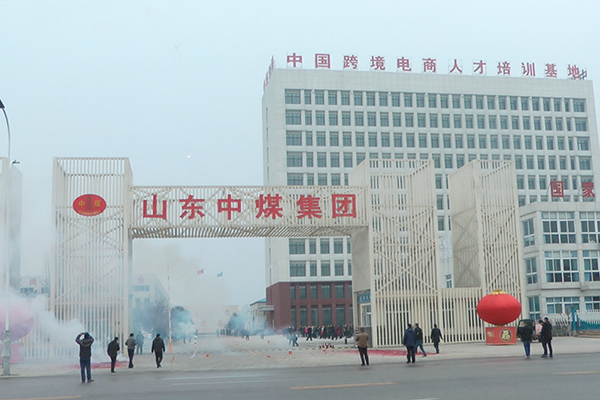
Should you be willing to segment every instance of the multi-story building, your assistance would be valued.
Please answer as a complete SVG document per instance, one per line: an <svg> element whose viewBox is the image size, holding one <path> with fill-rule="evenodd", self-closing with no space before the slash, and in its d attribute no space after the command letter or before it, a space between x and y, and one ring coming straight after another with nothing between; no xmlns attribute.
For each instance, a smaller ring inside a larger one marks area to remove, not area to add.
<svg viewBox="0 0 600 400"><path fill-rule="evenodd" d="M432 159L435 167L435 186L441 262L439 279L443 286L452 287L453 273L447 176L473 159L514 161L518 199L524 226L527 271L531 271L532 251L527 245L532 227L539 236L534 247L539 281L526 285L534 316L540 313L538 304L546 305L541 314L556 312L556 300L540 300L548 285L558 291L547 292L551 299L565 297L598 298L600 286L589 285L584 271L568 279L581 280L581 285L561 284L555 280L541 285L553 274L543 272L558 259L567 270L569 257L554 257L554 252L577 252L578 264L585 266L599 251L583 239L592 225L600 229L600 216L596 198L589 193L600 174L600 160L592 82L572 79L427 74L374 71L275 69L271 70L263 98L264 184L269 185L348 185L348 173L365 159ZM273 307L274 327L350 323L352 312L351 260L349 238L289 239L266 238L267 304ZM576 242L562 242L560 233L576 225L576 218L586 230L580 234L573 232ZM547 228L558 229L559 243L542 236ZM597 262L590 261L591 271L597 271ZM556 292L567 288L571 291L567 296ZM590 271L592 283L600 278Z"/></svg>

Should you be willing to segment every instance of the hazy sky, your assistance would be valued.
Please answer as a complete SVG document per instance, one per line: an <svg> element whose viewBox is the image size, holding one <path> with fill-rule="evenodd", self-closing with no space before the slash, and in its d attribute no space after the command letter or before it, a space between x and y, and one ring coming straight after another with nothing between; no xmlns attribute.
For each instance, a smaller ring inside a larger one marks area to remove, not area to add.
<svg viewBox="0 0 600 400"><path fill-rule="evenodd" d="M332 53L335 70L340 68L341 55L358 54L361 70L368 70L370 56L385 56L390 66L395 57L437 58L440 72L445 74L449 59L461 59L466 67L479 58L488 62L488 75L495 75L494 66L498 61L509 61L513 66L513 76L520 76L520 62L535 62L538 76L542 76L544 63L556 63L561 78L565 78L568 63L586 68L592 81L600 71L599 25L600 4L597 0L563 1L401 1L206 1L62 1L0 0L0 95L10 119L13 143L12 156L19 160L24 182L22 274L42 274L44 255L50 251L52 157L130 157L135 185L262 185L261 101L263 80L272 55L279 67L285 67L285 55L294 52L305 55L305 68L311 68L314 53ZM222 271L229 304L247 304L265 297L263 239L191 239L182 240L135 242L135 252L150 247L156 252L166 247L180 269L204 268L208 278ZM6 128L0 123L0 156L6 156Z"/></svg>

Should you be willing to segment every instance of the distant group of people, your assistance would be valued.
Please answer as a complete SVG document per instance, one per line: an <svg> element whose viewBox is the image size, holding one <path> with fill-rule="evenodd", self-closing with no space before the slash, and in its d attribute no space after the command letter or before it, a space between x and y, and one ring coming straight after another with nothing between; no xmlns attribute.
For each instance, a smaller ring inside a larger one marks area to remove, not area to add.
<svg viewBox="0 0 600 400"><path fill-rule="evenodd" d="M292 326L283 329L283 334L289 338L293 336L302 337L306 339L307 341L319 338L320 339L329 339L334 340L353 337L354 329L353 325L343 324L341 325L306 326L301 326L297 328Z"/></svg>
<svg viewBox="0 0 600 400"><path fill-rule="evenodd" d="M543 353L542 358L553 358L552 337L552 325L547 317L538 321L540 329L539 333L539 339L542 345ZM526 357L526 359L530 359L531 344L534 334L534 328L529 321L525 321L524 326L519 328L518 335L522 341Z"/></svg>
<svg viewBox="0 0 600 400"><path fill-rule="evenodd" d="M407 350L407 363L415 363L416 359L416 354L419 348L425 358L427 354L423 346L423 332L418 323L414 323L414 329L411 324L407 324L407 328L404 332L402 342ZM368 347L369 337L364 328L360 328L359 332L355 337L355 341L358 348L362 366L369 366ZM438 327L435 323L430 335L432 342L437 353L439 353L439 344L443 337L441 330Z"/></svg>
<svg viewBox="0 0 600 400"><path fill-rule="evenodd" d="M79 355L80 361L81 377L82 383L89 382L93 382L91 375L91 349L94 339L88 332L82 332L77 335L75 341L80 347ZM143 351L144 337L141 331L135 338L132 332L125 343L129 359L129 368L134 368L133 359L137 348L137 354L142 354ZM161 368L161 364L165 350L165 345L163 340L158 333L152 343L151 352L155 354L157 368ZM116 373L115 369L117 357L120 350L119 338L115 337L107 346L107 353L111 361L111 373Z"/></svg>

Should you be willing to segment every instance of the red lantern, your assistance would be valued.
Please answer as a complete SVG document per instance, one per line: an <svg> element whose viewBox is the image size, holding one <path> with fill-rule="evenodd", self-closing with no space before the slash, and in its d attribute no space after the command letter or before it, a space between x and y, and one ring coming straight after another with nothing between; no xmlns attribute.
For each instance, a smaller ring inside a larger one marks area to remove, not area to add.
<svg viewBox="0 0 600 400"><path fill-rule="evenodd" d="M521 313L521 304L515 297L500 290L496 290L482 298L479 302L476 310L480 318L484 321L494 325L505 325L517 319Z"/></svg>

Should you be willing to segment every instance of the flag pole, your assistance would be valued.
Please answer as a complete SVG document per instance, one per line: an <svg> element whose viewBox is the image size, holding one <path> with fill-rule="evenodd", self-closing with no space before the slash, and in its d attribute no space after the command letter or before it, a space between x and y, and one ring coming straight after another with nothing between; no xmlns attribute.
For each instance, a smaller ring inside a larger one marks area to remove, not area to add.
<svg viewBox="0 0 600 400"><path fill-rule="evenodd" d="M168 346L168 350L169 354L173 354L172 328L171 317L171 301L170 280L170 267L168 264L167 268L168 282L168 323L169 331Z"/></svg>

